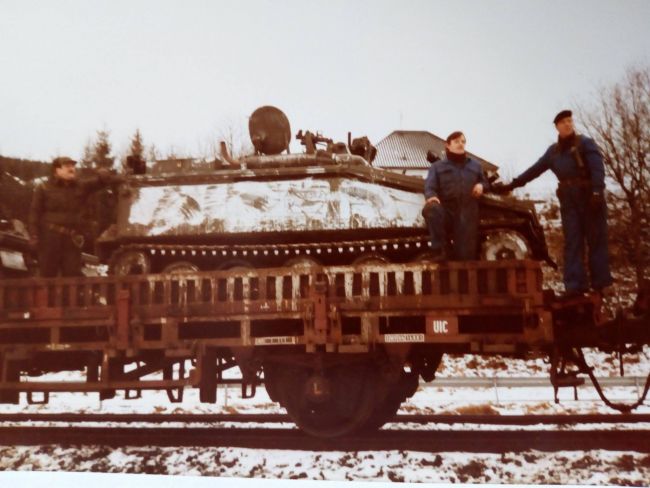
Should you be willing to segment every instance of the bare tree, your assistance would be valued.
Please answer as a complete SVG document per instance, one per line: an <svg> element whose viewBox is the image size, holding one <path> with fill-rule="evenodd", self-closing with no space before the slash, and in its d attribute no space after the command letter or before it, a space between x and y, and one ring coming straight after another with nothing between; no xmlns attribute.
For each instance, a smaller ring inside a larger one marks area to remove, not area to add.
<svg viewBox="0 0 650 488"><path fill-rule="evenodd" d="M579 111L587 131L597 142L603 154L608 182L614 184L609 204L610 239L614 264L634 269L637 286L641 285L650 264L650 171L648 165L650 150L650 68L629 68L622 81L601 90L595 104Z"/></svg>
<svg viewBox="0 0 650 488"><path fill-rule="evenodd" d="M211 147L211 149L215 157L219 157L220 153L220 142L224 141L231 157L236 159L246 155L253 153L253 147L250 141L244 121L231 118L224 118L220 124L220 126L217 130L217 143Z"/></svg>
<svg viewBox="0 0 650 488"><path fill-rule="evenodd" d="M150 161L156 161L160 156L159 152L156 146L152 143L149 147L147 151L147 159Z"/></svg>

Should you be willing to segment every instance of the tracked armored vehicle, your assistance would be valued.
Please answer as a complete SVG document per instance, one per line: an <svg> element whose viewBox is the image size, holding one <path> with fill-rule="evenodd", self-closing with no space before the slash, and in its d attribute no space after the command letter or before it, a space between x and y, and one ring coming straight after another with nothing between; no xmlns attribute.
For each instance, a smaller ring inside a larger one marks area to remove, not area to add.
<svg viewBox="0 0 650 488"><path fill-rule="evenodd" d="M0 279L5 278L15 278L26 277L33 271L35 264L31 254L28 242L27 234L22 225L19 221L8 221L0 218Z"/></svg>
<svg viewBox="0 0 650 488"><path fill-rule="evenodd" d="M291 134L289 121L279 109L267 106L257 109L250 118L249 129L255 153L235 160L222 148L222 160L214 163L211 171L182 172L131 176L120 191L116 223L98 241L100 256L109 260L114 274L130 274L320 264L325 265L390 262L402 263L428 260L428 235L422 214L424 180L373 168L370 164L376 151L366 138L348 139L347 143L338 143L314 133L299 131L297 137L305 147L303 154L288 153ZM486 259L517 258L549 259L543 233L531 204L487 196L481 199L480 220L482 257Z"/></svg>

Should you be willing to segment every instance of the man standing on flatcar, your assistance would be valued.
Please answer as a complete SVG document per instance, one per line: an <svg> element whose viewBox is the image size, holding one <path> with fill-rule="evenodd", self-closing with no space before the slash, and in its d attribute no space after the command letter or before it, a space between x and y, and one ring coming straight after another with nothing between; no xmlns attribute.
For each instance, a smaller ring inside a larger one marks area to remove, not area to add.
<svg viewBox="0 0 650 488"><path fill-rule="evenodd" d="M591 287L599 293L613 282L609 267L608 246L607 210L605 198L605 175L603 158L595 142L591 138L575 133L571 110L564 110L557 114L553 121L558 133L558 141L550 146L537 162L506 185L493 184L493 193L508 193L513 189L523 186L549 169L556 175L559 180L557 194L560 204L564 241L564 273L565 297L581 295L589 289L584 263L586 241L591 282Z"/></svg>
<svg viewBox="0 0 650 488"><path fill-rule="evenodd" d="M84 241L81 213L91 193L100 189L106 185L123 181L121 176L111 174L106 170L99 170L96 176L83 181L77 180L76 161L67 157L57 157L52 162L52 177L35 188L30 210L29 221L30 244L37 252L41 277L70 276L80 276L82 265L81 255Z"/></svg>
<svg viewBox="0 0 650 488"><path fill-rule="evenodd" d="M465 152L466 138L462 132L456 130L446 138L446 159L434 162L430 167L425 184L425 205L422 212L429 230L434 259L438 261L455 260L474 260L478 258L479 199L484 192L489 189L488 181L479 162L469 157Z"/></svg>

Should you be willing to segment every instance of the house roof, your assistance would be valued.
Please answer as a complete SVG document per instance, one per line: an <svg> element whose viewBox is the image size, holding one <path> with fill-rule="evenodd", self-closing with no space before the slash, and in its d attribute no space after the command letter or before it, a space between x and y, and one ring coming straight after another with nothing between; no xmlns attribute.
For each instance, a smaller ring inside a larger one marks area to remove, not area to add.
<svg viewBox="0 0 650 488"><path fill-rule="evenodd" d="M375 167L391 169L428 169L430 165L426 158L427 153L430 149L441 158L444 158L445 146L445 140L427 131L415 131L395 130L376 145L377 155L372 164ZM468 152L467 154L481 163L484 169L495 171L497 166L472 153Z"/></svg>

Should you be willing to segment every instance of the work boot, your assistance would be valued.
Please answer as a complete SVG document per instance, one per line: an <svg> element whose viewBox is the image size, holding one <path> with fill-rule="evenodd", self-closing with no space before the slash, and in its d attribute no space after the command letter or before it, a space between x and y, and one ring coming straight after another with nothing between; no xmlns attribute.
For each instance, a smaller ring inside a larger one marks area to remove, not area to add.
<svg viewBox="0 0 650 488"><path fill-rule="evenodd" d="M595 287L592 289L594 294L598 295L602 298L604 298L607 296L609 291L608 287Z"/></svg>

